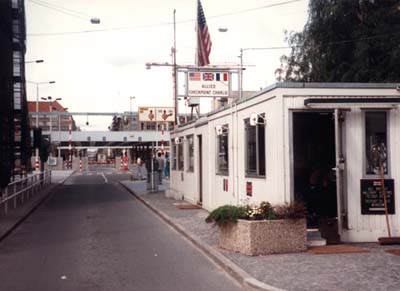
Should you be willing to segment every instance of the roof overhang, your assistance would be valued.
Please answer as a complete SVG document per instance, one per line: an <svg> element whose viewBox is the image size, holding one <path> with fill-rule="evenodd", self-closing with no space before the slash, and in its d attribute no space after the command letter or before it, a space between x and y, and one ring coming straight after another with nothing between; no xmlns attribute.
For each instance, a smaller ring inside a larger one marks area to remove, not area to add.
<svg viewBox="0 0 400 291"><path fill-rule="evenodd" d="M334 98L328 97L330 98L308 98L304 100L304 104L306 107L317 108L338 108L349 107L372 108L385 108L392 109L397 108L400 104L400 97L348 97Z"/></svg>

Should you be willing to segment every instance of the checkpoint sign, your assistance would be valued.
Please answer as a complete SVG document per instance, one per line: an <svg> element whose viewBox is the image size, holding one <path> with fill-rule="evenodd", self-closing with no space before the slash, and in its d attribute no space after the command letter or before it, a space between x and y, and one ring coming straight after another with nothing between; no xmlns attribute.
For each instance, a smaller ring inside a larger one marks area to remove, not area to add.
<svg viewBox="0 0 400 291"><path fill-rule="evenodd" d="M196 71L188 71L187 76L187 97L230 97L230 73L225 71L218 72Z"/></svg>

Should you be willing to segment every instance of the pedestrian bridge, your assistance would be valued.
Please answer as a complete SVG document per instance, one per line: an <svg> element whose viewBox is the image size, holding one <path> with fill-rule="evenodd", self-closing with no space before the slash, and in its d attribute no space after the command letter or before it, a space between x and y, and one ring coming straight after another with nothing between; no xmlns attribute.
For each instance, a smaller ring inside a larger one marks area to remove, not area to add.
<svg viewBox="0 0 400 291"><path fill-rule="evenodd" d="M144 143L155 142L168 141L170 140L170 136L169 132L165 131L163 135L160 131L72 131L72 143L91 144L95 143L98 145L102 144L117 143ZM51 133L48 131L44 131L42 135L51 135L51 139L52 143L69 143L69 131L52 131Z"/></svg>

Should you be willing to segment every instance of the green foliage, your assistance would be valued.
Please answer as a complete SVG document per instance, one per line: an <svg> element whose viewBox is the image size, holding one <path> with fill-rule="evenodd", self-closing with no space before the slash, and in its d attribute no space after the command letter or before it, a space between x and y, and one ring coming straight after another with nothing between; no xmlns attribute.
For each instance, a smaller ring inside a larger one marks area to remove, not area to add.
<svg viewBox="0 0 400 291"><path fill-rule="evenodd" d="M400 19L399 0L394 0L309 0L309 18L302 32L293 32L285 36L291 49L290 56L281 56L281 67L276 71L277 81L326 82L397 82L400 78L400 32Z"/></svg>
<svg viewBox="0 0 400 291"><path fill-rule="evenodd" d="M223 226L232 223L236 223L238 219L253 220L263 220L286 219L297 219L306 217L306 210L303 204L298 202L287 204L279 205L274 207L268 202L261 202L260 205L256 205L250 206L251 205L239 206L225 205L217 208L211 212L205 221L208 223L215 223L219 226Z"/></svg>
<svg viewBox="0 0 400 291"><path fill-rule="evenodd" d="M230 223L236 223L238 219L244 219L246 216L246 207L242 206L238 206L226 205L217 208L211 212L205 221L209 223L215 222L218 226L222 226L227 224Z"/></svg>

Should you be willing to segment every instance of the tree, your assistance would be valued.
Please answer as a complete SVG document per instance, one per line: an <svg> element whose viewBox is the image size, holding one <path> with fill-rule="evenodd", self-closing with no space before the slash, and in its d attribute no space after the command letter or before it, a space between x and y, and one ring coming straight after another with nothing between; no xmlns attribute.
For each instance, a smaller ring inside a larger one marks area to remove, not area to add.
<svg viewBox="0 0 400 291"><path fill-rule="evenodd" d="M310 0L309 7L309 18L302 32L294 32L287 34L286 38L291 49L290 56L281 56L281 67L276 70L277 81L327 82L398 82L400 78L400 4L398 0Z"/></svg>

